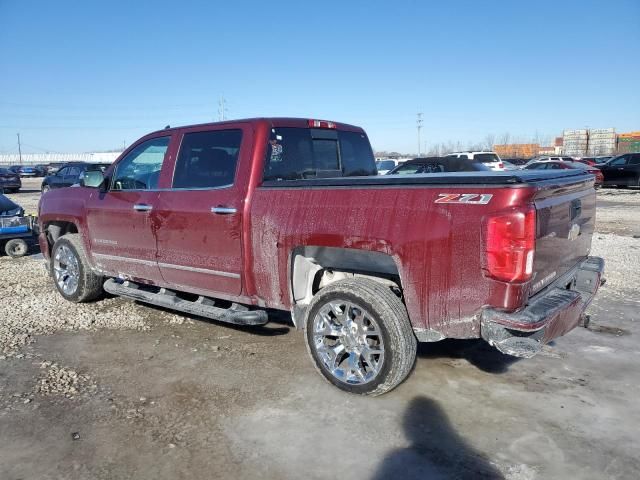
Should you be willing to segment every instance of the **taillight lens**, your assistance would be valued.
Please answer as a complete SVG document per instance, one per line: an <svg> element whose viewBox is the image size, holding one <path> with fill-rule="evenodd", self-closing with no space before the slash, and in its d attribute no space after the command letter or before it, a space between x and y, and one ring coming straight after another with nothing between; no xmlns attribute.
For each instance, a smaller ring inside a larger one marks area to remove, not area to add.
<svg viewBox="0 0 640 480"><path fill-rule="evenodd" d="M489 217L486 223L486 265L488 276L506 282L524 282L530 280L533 270L533 264L535 249L536 225L536 209L532 206L524 210L520 210L502 213Z"/></svg>

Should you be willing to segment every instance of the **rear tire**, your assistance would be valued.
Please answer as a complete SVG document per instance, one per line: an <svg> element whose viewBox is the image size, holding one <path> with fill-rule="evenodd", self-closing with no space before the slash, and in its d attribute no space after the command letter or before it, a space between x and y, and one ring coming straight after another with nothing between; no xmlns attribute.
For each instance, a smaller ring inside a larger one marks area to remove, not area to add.
<svg viewBox="0 0 640 480"><path fill-rule="evenodd" d="M41 189L41 192L44 193L48 192L50 190L50 186L48 185L43 185Z"/></svg>
<svg viewBox="0 0 640 480"><path fill-rule="evenodd" d="M25 240L21 239L10 239L5 245L5 253L9 256L13 258L18 258L22 257L27 254L28 250L28 245Z"/></svg>
<svg viewBox="0 0 640 480"><path fill-rule="evenodd" d="M370 279L347 279L330 284L318 292L310 302L305 321L305 338L308 351L317 369L323 377L333 385L344 391L355 394L375 396L383 394L399 385L409 374L415 362L417 343L405 306L389 287Z"/></svg>
<svg viewBox="0 0 640 480"><path fill-rule="evenodd" d="M92 270L79 234L68 234L59 238L55 243L52 249L50 265L50 272L58 291L66 300L76 303L88 302L97 298L103 294L103 277Z"/></svg>

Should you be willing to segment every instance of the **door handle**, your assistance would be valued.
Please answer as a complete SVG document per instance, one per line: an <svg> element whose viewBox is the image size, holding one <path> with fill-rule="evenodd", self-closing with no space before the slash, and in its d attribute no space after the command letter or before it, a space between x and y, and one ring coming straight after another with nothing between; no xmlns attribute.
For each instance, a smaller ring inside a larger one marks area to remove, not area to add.
<svg viewBox="0 0 640 480"><path fill-rule="evenodd" d="M153 207L151 205L143 204L134 204L133 209L136 211L142 212L146 212L151 211Z"/></svg>
<svg viewBox="0 0 640 480"><path fill-rule="evenodd" d="M211 210L212 213L224 215L233 214L237 213L237 211L235 208L220 206L216 206L218 207L212 207Z"/></svg>

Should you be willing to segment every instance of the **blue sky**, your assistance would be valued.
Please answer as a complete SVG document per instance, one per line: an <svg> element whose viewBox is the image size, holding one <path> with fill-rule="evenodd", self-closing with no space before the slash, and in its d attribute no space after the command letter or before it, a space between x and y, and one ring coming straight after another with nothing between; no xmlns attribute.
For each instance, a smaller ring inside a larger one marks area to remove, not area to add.
<svg viewBox="0 0 640 480"><path fill-rule="evenodd" d="M16 132L20 132L26 151L76 152L117 148L167 124L176 125L217 120L219 96L226 97L229 118L260 116L301 116L353 123L365 127L375 148L408 152L417 152L416 111L424 112L423 142L481 142L487 134L511 133L512 139L559 135L563 128L614 127L621 132L640 129L640 1L456 1L438 2L416 1L229 2L39 1L0 0L0 153L17 152Z"/></svg>

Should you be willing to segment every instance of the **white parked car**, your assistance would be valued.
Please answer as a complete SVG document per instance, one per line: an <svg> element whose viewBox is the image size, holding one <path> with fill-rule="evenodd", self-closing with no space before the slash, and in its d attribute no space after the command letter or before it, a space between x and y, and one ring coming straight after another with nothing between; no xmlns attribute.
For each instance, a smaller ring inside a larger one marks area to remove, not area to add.
<svg viewBox="0 0 640 480"><path fill-rule="evenodd" d="M495 152L487 151L467 151L463 152L455 152L444 156L447 158L455 157L457 158L473 160L482 163L494 171L504 171L505 169L503 162Z"/></svg>

